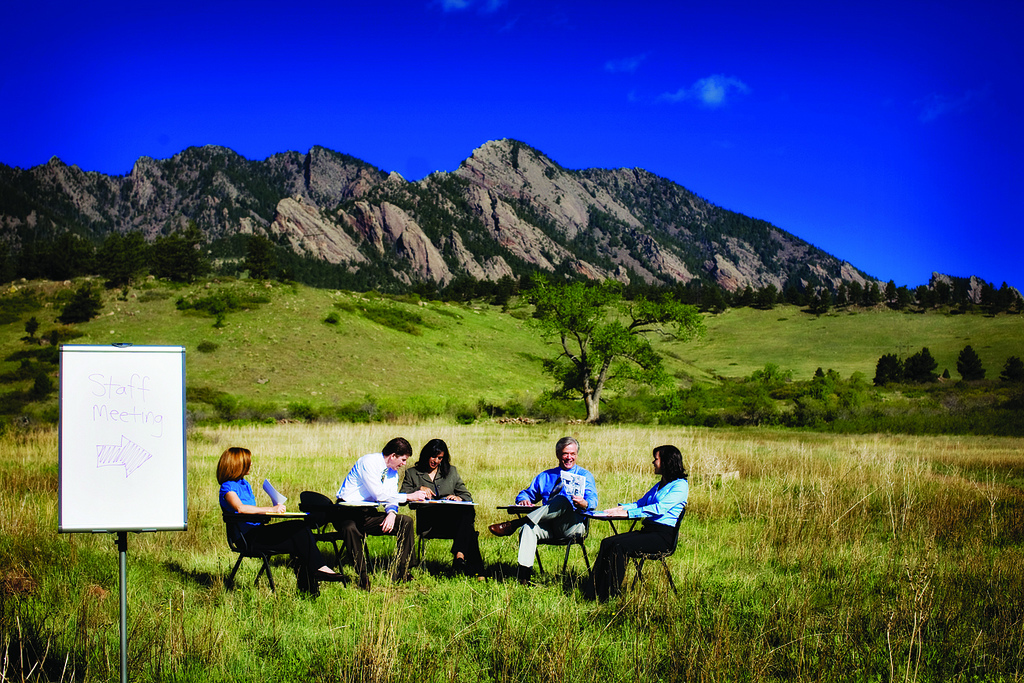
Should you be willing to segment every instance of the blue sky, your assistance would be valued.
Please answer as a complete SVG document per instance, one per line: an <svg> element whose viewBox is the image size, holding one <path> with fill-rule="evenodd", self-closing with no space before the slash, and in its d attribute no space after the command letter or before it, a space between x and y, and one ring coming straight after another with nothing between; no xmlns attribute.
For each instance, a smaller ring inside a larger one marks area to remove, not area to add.
<svg viewBox="0 0 1024 683"><path fill-rule="evenodd" d="M981 0L965 2L636 2L557 0L380 0L376 2L74 2L42 0L9 4L0 13L7 27L0 49L0 162L25 169L54 157L88 170L125 175L139 156L165 159L192 145L218 144L252 159L322 145L416 180L434 170L452 170L487 140L511 137L527 142L566 168L640 167L676 182L717 205L771 222L879 278L914 287L927 282L932 271L1024 287L1024 235L1017 208L1024 184L1021 113L1024 108L1024 3Z"/></svg>

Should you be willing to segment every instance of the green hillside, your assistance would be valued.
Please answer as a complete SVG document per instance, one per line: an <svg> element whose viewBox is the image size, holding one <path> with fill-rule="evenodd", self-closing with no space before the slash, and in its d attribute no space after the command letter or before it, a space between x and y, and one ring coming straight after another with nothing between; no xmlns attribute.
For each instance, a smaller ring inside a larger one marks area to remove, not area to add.
<svg viewBox="0 0 1024 683"><path fill-rule="evenodd" d="M6 415L17 407L16 397L30 394L50 346L26 339L25 321L34 316L40 324L34 338L46 337L55 329L81 334L72 343L99 344L119 342L186 346L187 382L192 402L218 405L223 416L232 417L239 405L256 406L258 413L285 416L288 405L321 409L346 405L423 416L475 409L479 402L502 405L532 402L553 385L543 372L541 360L554 352L529 322L529 311L523 307L507 310L481 303L466 305L309 288L305 286L232 280L184 286L152 281L125 291L102 291L103 308L99 316L85 323L65 327L55 320L79 283L31 282L7 287L0 299L0 390ZM706 317L707 336L693 343L656 341L670 371L683 386L720 377L746 377L769 362L793 373L794 379L809 379L817 367L837 370L844 378L860 371L870 382L878 358L887 352L906 356L927 346L939 364L956 378L956 357L966 344L974 346L993 380L1009 355L1024 356L1024 317L903 313L886 310L831 313L817 318L788 305L769 311L741 308ZM30 412L55 414L56 394L51 392L45 400L26 403ZM222 311L220 328L214 315L179 308L178 300ZM55 386L56 375L51 364L47 371Z"/></svg>
<svg viewBox="0 0 1024 683"><path fill-rule="evenodd" d="M946 312L912 313L886 309L846 311L841 310L819 317L804 313L794 306L780 306L770 312L745 307L706 317L707 337L676 352L688 362L704 371L728 377L748 376L769 361L793 373L794 379L809 379L818 367L834 369L844 377L860 371L871 381L879 357L890 352L905 357L927 346L938 364L938 372L948 368L952 377L957 378L956 363L960 350L970 344L981 358L990 378L996 379L1008 356L1024 357L1024 316L1014 315L987 316L980 314L959 315Z"/></svg>

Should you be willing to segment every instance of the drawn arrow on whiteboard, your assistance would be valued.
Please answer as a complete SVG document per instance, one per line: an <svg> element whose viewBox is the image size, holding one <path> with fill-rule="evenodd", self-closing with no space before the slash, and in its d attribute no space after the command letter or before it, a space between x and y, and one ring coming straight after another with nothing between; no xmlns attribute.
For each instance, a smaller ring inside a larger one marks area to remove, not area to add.
<svg viewBox="0 0 1024 683"><path fill-rule="evenodd" d="M120 445L97 445L97 467L112 466L124 466L126 478L144 463L153 457L149 452L122 435Z"/></svg>

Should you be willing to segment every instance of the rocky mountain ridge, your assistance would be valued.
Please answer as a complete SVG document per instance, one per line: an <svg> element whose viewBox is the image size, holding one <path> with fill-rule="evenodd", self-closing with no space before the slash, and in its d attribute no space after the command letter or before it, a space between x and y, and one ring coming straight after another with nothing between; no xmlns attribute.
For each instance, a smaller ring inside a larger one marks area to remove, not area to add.
<svg viewBox="0 0 1024 683"><path fill-rule="evenodd" d="M485 281L532 272L628 282L636 278L654 284L713 282L732 292L747 287L837 288L842 282L868 285L874 281L859 269L768 223L719 208L673 182L640 169L565 169L536 149L513 139L484 143L452 173L438 172L414 183L320 146L306 153L286 152L255 162L222 147L190 148L165 161L141 157L126 176L110 176L69 166L57 159L26 171L0 165L0 238L16 256L28 244L70 231L97 242L110 232L140 231L148 240L174 232L194 220L209 242L258 233L301 255L353 272L372 267L399 282L445 285L462 276Z"/></svg>

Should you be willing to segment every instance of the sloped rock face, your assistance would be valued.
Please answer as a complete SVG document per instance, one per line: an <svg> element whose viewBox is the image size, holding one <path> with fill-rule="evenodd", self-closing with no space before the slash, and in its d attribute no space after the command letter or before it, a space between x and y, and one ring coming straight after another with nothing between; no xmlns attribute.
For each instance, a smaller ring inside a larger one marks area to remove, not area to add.
<svg viewBox="0 0 1024 683"><path fill-rule="evenodd" d="M364 201L357 201L350 211L342 211L339 215L341 222L357 235L378 255L393 254L408 264L408 278L446 284L452 280L453 276L441 254L412 217L400 208L385 201L377 206Z"/></svg>
<svg viewBox="0 0 1024 683"><path fill-rule="evenodd" d="M276 217L270 228L271 232L285 236L296 252L304 252L316 258L322 259L334 264L353 263L364 263L369 260L361 253L355 240L351 237L333 221L325 217L315 205L288 198L278 202Z"/></svg>
<svg viewBox="0 0 1024 683"><path fill-rule="evenodd" d="M0 167L0 237L16 252L26 240L71 229L99 241L107 232L139 230L150 241L195 221L209 241L252 233L283 236L293 250L352 271L357 268L406 283L425 282L444 286L458 276L491 281L535 271L595 279L640 280L655 284L687 283L699 279L731 290L772 285L781 291L788 285L837 288L841 282L874 282L852 266L765 222L723 210L670 181L640 169L566 169L533 148L511 139L484 143L452 173L437 173L413 184L336 151L314 146L308 153L286 152L252 162L223 147L190 148L165 161L141 157L125 177L90 173L56 160L28 171Z"/></svg>

